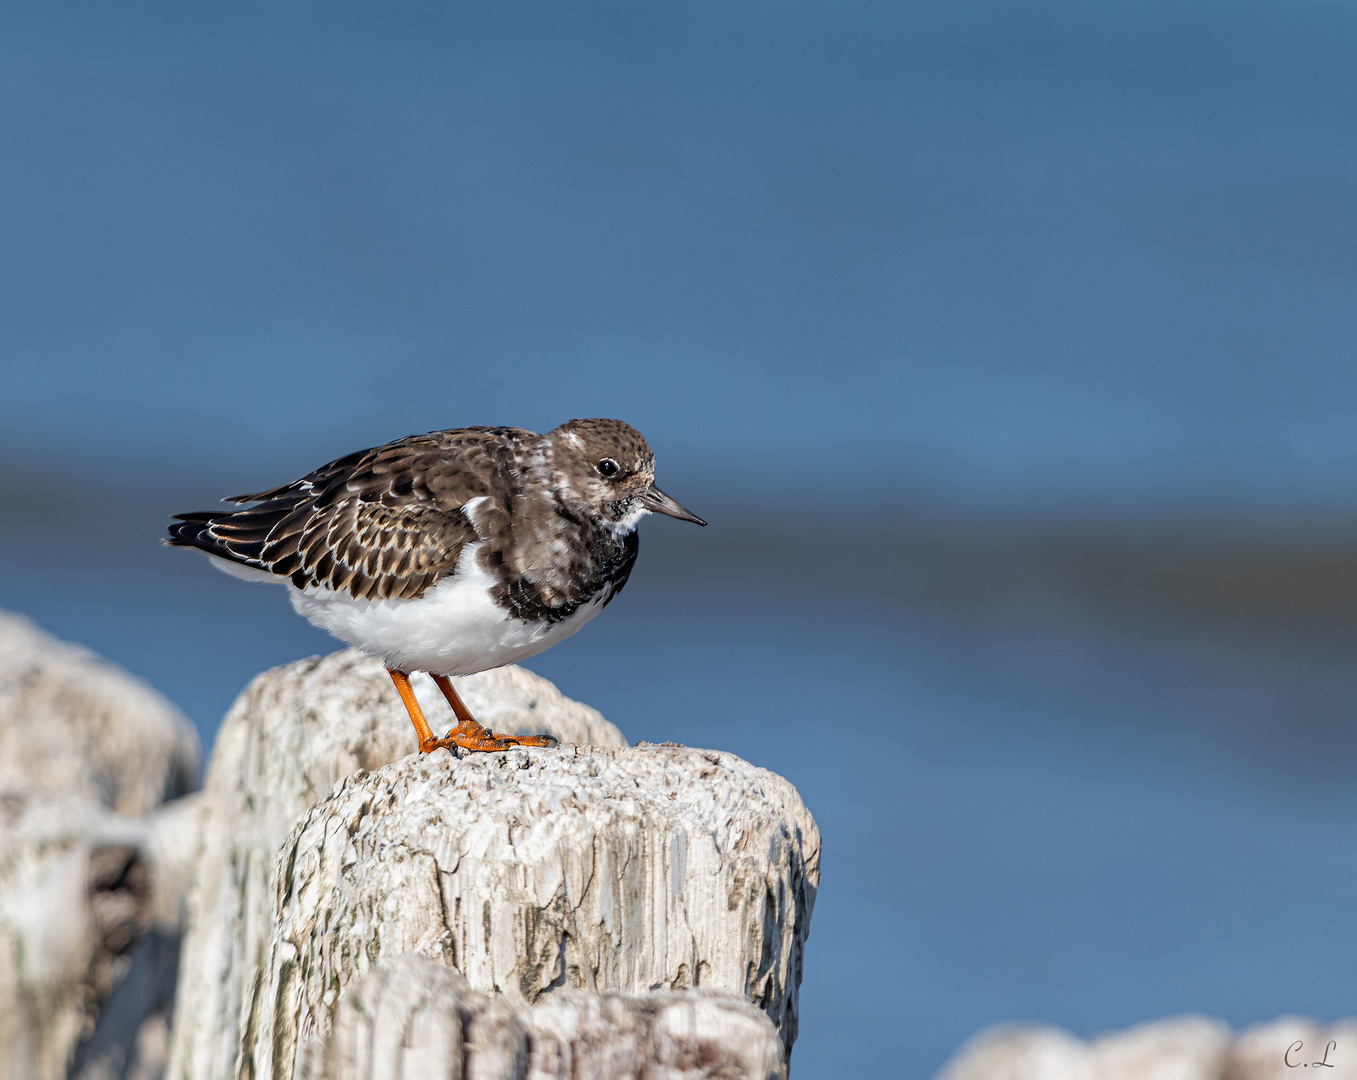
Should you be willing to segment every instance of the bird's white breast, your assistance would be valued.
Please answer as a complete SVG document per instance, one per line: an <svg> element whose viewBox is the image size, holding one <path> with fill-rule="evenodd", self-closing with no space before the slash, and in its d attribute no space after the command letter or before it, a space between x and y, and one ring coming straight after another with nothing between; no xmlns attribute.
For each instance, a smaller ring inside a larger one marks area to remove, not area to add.
<svg viewBox="0 0 1357 1080"><path fill-rule="evenodd" d="M401 670L463 675L522 661L569 636L600 612L608 596L608 590L567 618L555 623L530 623L516 619L495 603L489 592L497 581L481 568L475 556L482 543L464 547L456 571L415 599L360 600L345 592L326 589L289 587L294 609L315 625Z"/></svg>

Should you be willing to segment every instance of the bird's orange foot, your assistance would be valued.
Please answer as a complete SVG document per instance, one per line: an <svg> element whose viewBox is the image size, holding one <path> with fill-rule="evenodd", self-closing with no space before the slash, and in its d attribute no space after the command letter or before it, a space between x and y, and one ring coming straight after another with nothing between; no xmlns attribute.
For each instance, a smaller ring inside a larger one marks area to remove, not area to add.
<svg viewBox="0 0 1357 1080"><path fill-rule="evenodd" d="M553 748L558 745L557 740L550 735L510 735L490 731L474 720L462 720L442 738L428 737L421 740L420 751L426 753L442 747L450 749L458 748L469 751L495 751L508 749L517 746Z"/></svg>

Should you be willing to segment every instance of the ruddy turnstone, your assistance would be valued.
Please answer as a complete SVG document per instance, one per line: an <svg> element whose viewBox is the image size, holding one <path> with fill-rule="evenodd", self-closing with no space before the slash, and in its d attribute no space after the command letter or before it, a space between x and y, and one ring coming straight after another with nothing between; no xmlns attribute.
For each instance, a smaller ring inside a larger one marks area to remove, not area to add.
<svg viewBox="0 0 1357 1080"><path fill-rule="evenodd" d="M285 584L295 610L317 626L383 660L417 731L420 751L456 746L470 751L555 745L550 736L513 736L490 732L475 721L448 679L524 660L572 634L600 612L626 583L638 552L637 524L649 512L706 525L654 485L654 455L641 433L617 419L574 419L543 435L516 427L474 427L412 436L338 459L287 485L225 500L250 506L240 510L177 515L166 543L202 549L218 567L240 578ZM429 672L459 721L444 738L434 736L410 688L411 671Z"/></svg>

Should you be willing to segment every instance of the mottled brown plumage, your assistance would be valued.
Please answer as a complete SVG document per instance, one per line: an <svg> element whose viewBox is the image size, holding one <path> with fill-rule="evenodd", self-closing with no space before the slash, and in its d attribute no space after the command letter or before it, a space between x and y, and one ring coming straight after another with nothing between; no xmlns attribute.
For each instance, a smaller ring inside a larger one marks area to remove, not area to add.
<svg viewBox="0 0 1357 1080"><path fill-rule="evenodd" d="M324 586L364 599L414 598L455 568L464 545L477 539L474 528L462 511L468 501L483 495L505 501L511 498L505 478L506 450L530 432L483 427L413 436L335 460L290 484L259 493L231 497L228 502L256 504L244 510L183 515L171 529L171 544L194 546L231 561L289 578L297 588Z"/></svg>
<svg viewBox="0 0 1357 1080"><path fill-rule="evenodd" d="M457 568L463 547L484 539L480 557L500 583L497 600L519 618L548 618L567 616L606 583L614 593L624 584L635 556L634 528L622 527L640 509L692 518L653 487L654 456L640 432L615 419L572 420L544 436L516 427L473 427L412 436L340 458L289 484L227 501L254 504L242 510L182 514L170 528L169 544L195 547L235 563L289 579L297 589L325 587L367 600L416 598ZM616 475L600 475L599 461L616 461ZM473 515L464 511L478 499Z"/></svg>
<svg viewBox="0 0 1357 1080"><path fill-rule="evenodd" d="M294 608L315 624L385 660L426 751L444 745L480 750L516 745L549 745L543 737L509 737L487 732L466 712L447 678L522 660L576 631L624 587L637 555L636 524L651 511L704 524L654 486L654 457L642 435L620 420L573 420L542 436L520 428L477 427L413 436L335 460L291 484L231 499L243 509L182 515L170 527L169 544L200 548L238 574L289 584ZM428 670L452 705L460 723L444 740L433 737L405 676L412 670Z"/></svg>

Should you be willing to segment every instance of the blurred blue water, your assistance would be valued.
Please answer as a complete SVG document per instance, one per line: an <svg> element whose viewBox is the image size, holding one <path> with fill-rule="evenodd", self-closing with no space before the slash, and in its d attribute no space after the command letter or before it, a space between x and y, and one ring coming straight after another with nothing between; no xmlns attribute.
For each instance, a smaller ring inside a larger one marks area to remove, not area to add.
<svg viewBox="0 0 1357 1080"><path fill-rule="evenodd" d="M0 14L0 350L5 366L0 435L11 447L61 431L53 454L277 467L284 479L322 459L412 431L494 421L546 428L571 415L623 415L652 437L669 469L707 469L777 488L808 479L866 493L887 487L987 505L1110 507L1135 514L1201 505L1351 507L1357 464L1354 428L1357 255L1357 11L1342 3L1181 3L518 4L510 11L466 5L10 4Z"/></svg>
<svg viewBox="0 0 1357 1080"><path fill-rule="evenodd" d="M1289 526L1357 510L1357 141L1357 10L1337 2L716 4L424 5L5 4L0 25L0 603L147 676L211 735L230 698L259 669L333 647L270 593L154 546L164 515L285 480L341 453L422 429L501 421L544 429L571 415L622 415L656 444L662 484L702 514L716 498L751 500L744 542L721 538L733 511L676 547L650 522L636 580L601 620L531 665L638 737L728 748L793 779L825 832L825 874L807 959L797 1076L928 1075L963 1038L992 1021L1032 1018L1089 1032L1187 1009L1243 1023L1290 1011L1332 1017L1352 1010L1357 673L1343 603L1302 627L1162 610L1142 618L1102 605L1085 584L1042 581L1011 595L966 566L946 587L909 546L835 564L833 545L874 541L881 507L910 516L962 507L973 542L1011 522L1204 522L1227 539L1240 520ZM1318 596L1347 595L1342 561L1307 585ZM1142 586L1112 551L1112 591L1134 599Z"/></svg>

